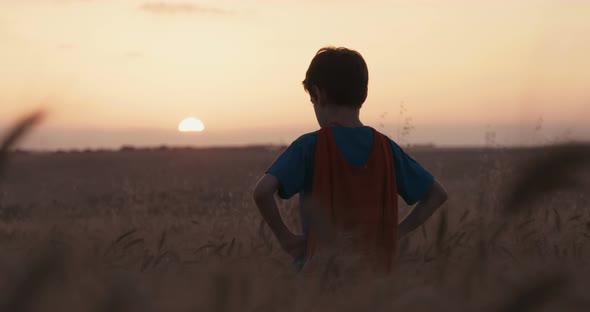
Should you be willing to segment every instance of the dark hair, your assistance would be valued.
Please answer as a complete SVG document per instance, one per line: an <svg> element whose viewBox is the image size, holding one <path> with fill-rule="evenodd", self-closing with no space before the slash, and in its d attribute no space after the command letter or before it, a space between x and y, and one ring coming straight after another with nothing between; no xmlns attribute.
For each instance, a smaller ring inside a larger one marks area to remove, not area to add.
<svg viewBox="0 0 590 312"><path fill-rule="evenodd" d="M308 69L303 84L305 90L313 97L318 96L313 91L312 86L316 86L325 92L329 100L336 105L356 108L360 108L367 98L368 88L368 69L366 63L361 54L356 51L341 47L324 47L317 52Z"/></svg>

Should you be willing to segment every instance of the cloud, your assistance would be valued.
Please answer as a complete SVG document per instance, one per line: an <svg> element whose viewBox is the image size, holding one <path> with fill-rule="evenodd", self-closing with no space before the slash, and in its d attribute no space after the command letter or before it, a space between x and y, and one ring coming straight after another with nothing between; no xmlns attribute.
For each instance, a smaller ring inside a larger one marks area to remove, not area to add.
<svg viewBox="0 0 590 312"><path fill-rule="evenodd" d="M145 55L141 52L137 51L130 51L124 54L125 59L126 58L131 59L135 59L143 57Z"/></svg>
<svg viewBox="0 0 590 312"><path fill-rule="evenodd" d="M184 2L169 3L167 2L145 2L140 6L140 10L150 13L157 14L198 14L221 15L226 15L231 13L224 9L214 7L210 7Z"/></svg>

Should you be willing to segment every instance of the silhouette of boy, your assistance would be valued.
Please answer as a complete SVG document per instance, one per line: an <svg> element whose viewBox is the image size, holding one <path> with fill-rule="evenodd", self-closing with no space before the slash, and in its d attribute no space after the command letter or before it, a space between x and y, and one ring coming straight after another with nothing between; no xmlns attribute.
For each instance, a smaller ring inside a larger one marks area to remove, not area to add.
<svg viewBox="0 0 590 312"><path fill-rule="evenodd" d="M334 241L334 236L348 237L351 250L367 256L367 264L389 271L395 252L397 240L423 224L447 199L446 191L426 169L408 155L393 141L360 121L359 112L367 97L368 83L368 68L363 58L358 52L345 48L326 47L319 50L311 62L303 82L304 88L309 94L321 130L302 135L289 146L266 171L255 187L253 193L254 200L263 217L285 251L292 256L298 269L302 269ZM278 192L279 198L288 199L299 193L303 236L292 233L281 218L274 196ZM398 225L397 194L409 205L417 204ZM329 228L331 234L330 238L324 233Z"/></svg>

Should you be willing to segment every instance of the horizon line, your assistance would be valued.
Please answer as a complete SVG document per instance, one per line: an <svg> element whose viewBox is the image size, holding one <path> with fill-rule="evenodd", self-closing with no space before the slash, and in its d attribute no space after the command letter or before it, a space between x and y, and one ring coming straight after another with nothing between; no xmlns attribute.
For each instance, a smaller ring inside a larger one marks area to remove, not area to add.
<svg viewBox="0 0 590 312"><path fill-rule="evenodd" d="M238 149L261 148L275 150L282 148L286 148L290 145L272 143L262 144L247 144L235 144L213 145L196 146L186 145L169 145L165 144L157 145L136 145L126 144L122 145L117 148L109 147L64 148L39 149L35 148L16 148L8 152L11 153L76 153L99 152L149 151L164 150L187 150ZM402 148L410 150L414 149L431 150L458 149L527 149L546 148L555 146L572 145L578 145L590 147L590 140L586 141L574 141L561 141L541 143L519 144L445 144L423 143L400 145Z"/></svg>

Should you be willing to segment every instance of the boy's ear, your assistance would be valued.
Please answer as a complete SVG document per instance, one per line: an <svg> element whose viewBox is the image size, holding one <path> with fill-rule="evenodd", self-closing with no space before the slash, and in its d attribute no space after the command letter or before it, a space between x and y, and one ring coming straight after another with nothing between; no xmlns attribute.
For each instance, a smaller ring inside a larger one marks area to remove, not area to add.
<svg viewBox="0 0 590 312"><path fill-rule="evenodd" d="M313 84L312 88L313 92L313 96L312 96L314 99L316 104L321 106L325 105L327 101L327 97L324 91L317 86Z"/></svg>

